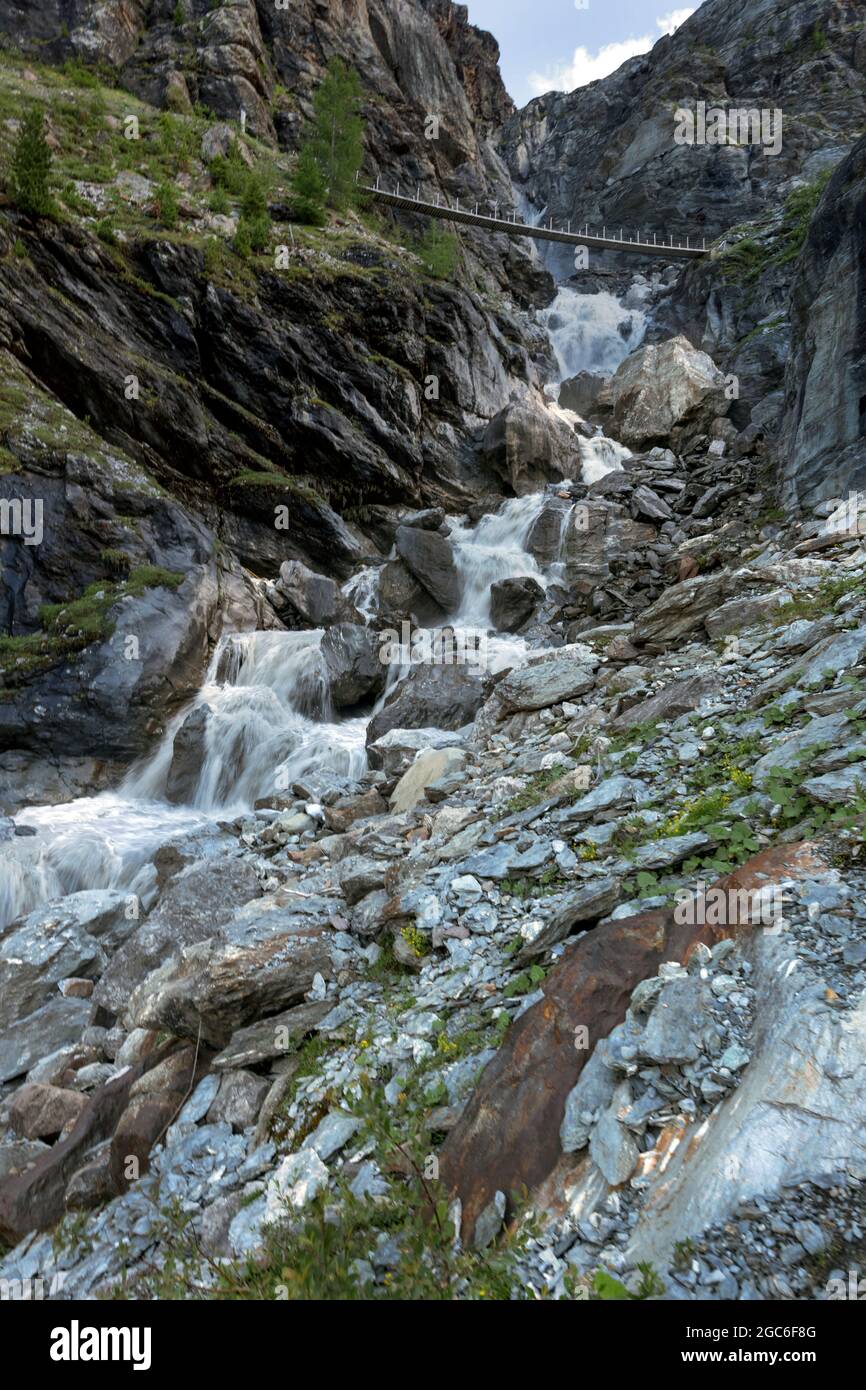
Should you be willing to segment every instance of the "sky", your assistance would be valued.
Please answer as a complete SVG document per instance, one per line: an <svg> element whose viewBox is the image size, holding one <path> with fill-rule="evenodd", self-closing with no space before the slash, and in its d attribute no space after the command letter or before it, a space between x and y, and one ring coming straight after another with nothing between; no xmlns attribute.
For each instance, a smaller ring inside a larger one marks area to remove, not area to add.
<svg viewBox="0 0 866 1390"><path fill-rule="evenodd" d="M518 106L550 90L570 90L613 72L625 59L649 50L659 37L674 30L702 1L694 0L692 7L677 7L677 0L467 0L470 22L493 33L501 46L501 68L506 86Z"/></svg>

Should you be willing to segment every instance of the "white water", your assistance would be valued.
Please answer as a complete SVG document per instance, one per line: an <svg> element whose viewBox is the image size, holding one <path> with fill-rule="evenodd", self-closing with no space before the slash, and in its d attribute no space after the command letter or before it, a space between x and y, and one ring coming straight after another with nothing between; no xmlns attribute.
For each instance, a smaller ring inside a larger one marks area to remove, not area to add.
<svg viewBox="0 0 866 1390"><path fill-rule="evenodd" d="M583 295L569 286L561 286L550 306L539 315L539 320L547 329L557 362L560 382L583 371L605 376L611 375L628 354L640 345L646 330L647 322L646 315L640 307L626 308L616 296L605 291Z"/></svg>
<svg viewBox="0 0 866 1390"><path fill-rule="evenodd" d="M300 778L315 786L333 778L352 783L366 769L365 718L336 720L330 710L324 664L320 649L322 630L305 632L257 632L226 637L217 645L206 679L192 706L173 720L152 757L131 771L118 791L52 807L35 808L19 813L18 822L36 828L36 836L17 838L0 850L0 927L43 901L85 888L119 887L146 898L154 876L149 862L157 848L176 835L210 827L216 819L232 818L250 809L257 798L288 789ZM203 705L210 710L200 775L189 805L175 807L164 800L175 735L191 711Z"/></svg>

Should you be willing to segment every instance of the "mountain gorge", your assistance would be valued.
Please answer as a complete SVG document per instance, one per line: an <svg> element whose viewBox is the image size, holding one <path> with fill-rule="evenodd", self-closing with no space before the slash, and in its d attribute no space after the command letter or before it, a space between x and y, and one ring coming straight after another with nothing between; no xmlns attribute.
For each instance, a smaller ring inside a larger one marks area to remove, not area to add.
<svg viewBox="0 0 866 1390"><path fill-rule="evenodd" d="M863 899L866 684L866 237L866 20L854 0L706 0L677 31L600 81L515 108L499 74L497 41L448 0L49 0L39 7L0 0L0 123L5 145L0 220L0 1225L4 1280L58 1279L58 1298L277 1298L290 1269L291 1298L819 1299L863 1251L866 910ZM585 268L569 246L393 210L362 189L377 185L526 222L707 242L699 260L592 248ZM325 89L355 74L360 143L352 196L301 216L297 179ZM778 114L779 144L676 142L677 113L699 105ZM13 151L34 111L49 154L50 207L23 207Z"/></svg>

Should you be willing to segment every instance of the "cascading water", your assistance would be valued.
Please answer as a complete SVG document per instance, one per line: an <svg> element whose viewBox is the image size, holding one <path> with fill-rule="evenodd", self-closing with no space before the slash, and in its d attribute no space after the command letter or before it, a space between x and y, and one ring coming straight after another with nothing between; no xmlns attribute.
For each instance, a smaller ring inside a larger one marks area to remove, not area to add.
<svg viewBox="0 0 866 1390"><path fill-rule="evenodd" d="M583 295L569 286L560 286L553 303L538 316L549 335L558 366L560 382L583 371L604 376L611 375L629 353L639 346L646 330L646 314L638 307L626 308L617 297L606 291Z"/></svg>
<svg viewBox="0 0 866 1390"><path fill-rule="evenodd" d="M155 850L173 836L211 826L215 817L230 818L250 809L256 799L301 779L354 782L365 769L365 718L334 720L329 704L327 679L320 649L322 630L299 632L256 632L222 638L194 704L174 719L153 756L129 774L118 791L62 805L25 810L16 819L37 833L3 844L0 880L0 927L48 899L87 888L117 887L146 897L154 875L150 863ZM201 772L188 805L172 806L164 800L177 733L188 716L200 708L206 712Z"/></svg>

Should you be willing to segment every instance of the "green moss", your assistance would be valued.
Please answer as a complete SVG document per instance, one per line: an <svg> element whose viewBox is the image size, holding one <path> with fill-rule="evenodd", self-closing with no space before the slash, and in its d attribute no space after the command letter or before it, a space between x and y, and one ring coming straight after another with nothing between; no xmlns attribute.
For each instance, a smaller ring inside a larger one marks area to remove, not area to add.
<svg viewBox="0 0 866 1390"><path fill-rule="evenodd" d="M148 589L155 587L177 588L183 581L184 575L146 564L131 571L124 581L97 581L87 587L81 596L68 602L43 605L39 613L40 631L32 634L0 637L0 668L7 681L26 678L67 658L95 642L107 639L115 629L108 616L115 604L127 596L140 596Z"/></svg>

